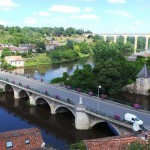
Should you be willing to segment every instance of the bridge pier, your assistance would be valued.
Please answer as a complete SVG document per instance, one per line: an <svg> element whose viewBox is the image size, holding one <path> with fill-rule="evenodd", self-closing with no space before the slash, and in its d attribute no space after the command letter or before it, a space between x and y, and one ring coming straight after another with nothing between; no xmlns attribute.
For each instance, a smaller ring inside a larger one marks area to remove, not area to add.
<svg viewBox="0 0 150 150"><path fill-rule="evenodd" d="M14 106L17 107L19 106L19 99L15 99L14 102Z"/></svg>
<svg viewBox="0 0 150 150"><path fill-rule="evenodd" d="M137 42L138 36L136 36L138 35L134 36L135 40L134 45L134 54L136 54L137 46Z"/></svg>
<svg viewBox="0 0 150 150"><path fill-rule="evenodd" d="M35 97L33 96L29 96L30 105L35 106Z"/></svg>
<svg viewBox="0 0 150 150"><path fill-rule="evenodd" d="M80 101L78 106L76 107L75 120L75 125L76 129L81 130L88 130L90 127L90 123L88 114L85 112L86 108L86 107L82 105L82 99L80 96Z"/></svg>
<svg viewBox="0 0 150 150"><path fill-rule="evenodd" d="M51 103L50 106L51 110L51 114L56 114L56 104L55 103Z"/></svg>
<svg viewBox="0 0 150 150"><path fill-rule="evenodd" d="M149 36L146 36L146 40L145 47L145 52L147 53L148 48L148 44Z"/></svg>
<svg viewBox="0 0 150 150"><path fill-rule="evenodd" d="M14 93L14 97L15 99L19 99L20 98L19 93L19 89L15 87L13 87Z"/></svg>

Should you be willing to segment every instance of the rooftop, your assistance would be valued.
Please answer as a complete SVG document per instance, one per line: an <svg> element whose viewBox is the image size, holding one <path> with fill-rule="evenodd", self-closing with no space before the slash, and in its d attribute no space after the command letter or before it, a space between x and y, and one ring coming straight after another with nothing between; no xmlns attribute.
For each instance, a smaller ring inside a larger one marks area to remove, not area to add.
<svg viewBox="0 0 150 150"><path fill-rule="evenodd" d="M88 150L121 150L123 149L132 142L134 141L138 141L142 143L145 142L141 137L144 137L145 134L142 134L138 136L130 135L119 136L113 137L109 137L96 139L90 140L84 140L84 144L85 143ZM150 132L148 132L148 138L150 138Z"/></svg>
<svg viewBox="0 0 150 150"><path fill-rule="evenodd" d="M147 67L146 62L143 67L139 73L138 72L137 77L142 78L150 78L150 71Z"/></svg>
<svg viewBox="0 0 150 150"><path fill-rule="evenodd" d="M6 56L5 59L11 61L23 61L23 58L20 56Z"/></svg>
<svg viewBox="0 0 150 150"><path fill-rule="evenodd" d="M41 136L41 131L37 128L30 128L28 129L23 129L11 131L4 132L0 133L0 147L1 149L5 149L9 148L15 150L28 149L32 150L30 149L40 149L43 142L42 135Z"/></svg>

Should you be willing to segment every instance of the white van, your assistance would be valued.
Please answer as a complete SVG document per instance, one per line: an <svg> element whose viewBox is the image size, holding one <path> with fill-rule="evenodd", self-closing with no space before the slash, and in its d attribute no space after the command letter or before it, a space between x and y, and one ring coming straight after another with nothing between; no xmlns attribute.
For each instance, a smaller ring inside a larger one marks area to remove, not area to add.
<svg viewBox="0 0 150 150"><path fill-rule="evenodd" d="M132 114L128 113L126 113L124 117L124 120L130 122L130 123L134 123L135 121L139 124L138 125L142 126L143 125L143 121L141 120L136 116Z"/></svg>

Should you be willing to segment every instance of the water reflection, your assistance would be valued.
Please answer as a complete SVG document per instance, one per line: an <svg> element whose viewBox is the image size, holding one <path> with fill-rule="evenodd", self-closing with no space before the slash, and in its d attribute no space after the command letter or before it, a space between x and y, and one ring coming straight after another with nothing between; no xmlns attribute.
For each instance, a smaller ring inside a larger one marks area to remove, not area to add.
<svg viewBox="0 0 150 150"><path fill-rule="evenodd" d="M13 93L7 93L5 94L1 94L0 97L0 118L2 123L0 125L0 132L11 130L22 129L20 128L38 127L41 129L44 140L47 144L52 145L56 148L63 150L65 150L69 149L69 144L73 143L78 142L84 139L88 139L100 137L104 137L114 135L107 126L106 126L102 123L90 130L83 131L77 130L75 128L74 124L75 120L74 116L71 112L59 113L55 115L51 115L50 112L50 108L46 104L42 105L39 105L35 107L29 107L28 103L26 98L22 98L16 101L13 97Z"/></svg>
<svg viewBox="0 0 150 150"><path fill-rule="evenodd" d="M145 107L146 108L150 108L150 96L147 96L135 94L126 92L121 92L117 94L112 96L114 98L127 102L134 104L135 103L140 104L140 105Z"/></svg>
<svg viewBox="0 0 150 150"><path fill-rule="evenodd" d="M42 66L26 67L24 69L24 73L27 74L28 74L38 79L39 79L43 78L45 81L49 81L48 82L57 77L62 77L64 71L65 72L69 72L67 73L72 74L77 67L78 65L78 68L83 68L81 67L85 64L89 64L93 66L94 65L93 60L93 58L91 57L87 58L81 60L70 62L63 63L61 64L57 64Z"/></svg>

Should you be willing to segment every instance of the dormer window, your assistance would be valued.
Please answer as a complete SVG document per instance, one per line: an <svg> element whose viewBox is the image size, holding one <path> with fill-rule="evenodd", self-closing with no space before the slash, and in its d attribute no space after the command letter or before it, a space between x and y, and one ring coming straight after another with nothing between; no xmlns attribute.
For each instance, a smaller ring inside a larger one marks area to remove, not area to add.
<svg viewBox="0 0 150 150"><path fill-rule="evenodd" d="M26 139L25 142L25 144L30 144L30 140L28 139Z"/></svg>
<svg viewBox="0 0 150 150"><path fill-rule="evenodd" d="M11 141L7 141L6 144L6 148L10 148L13 147L13 142Z"/></svg>

